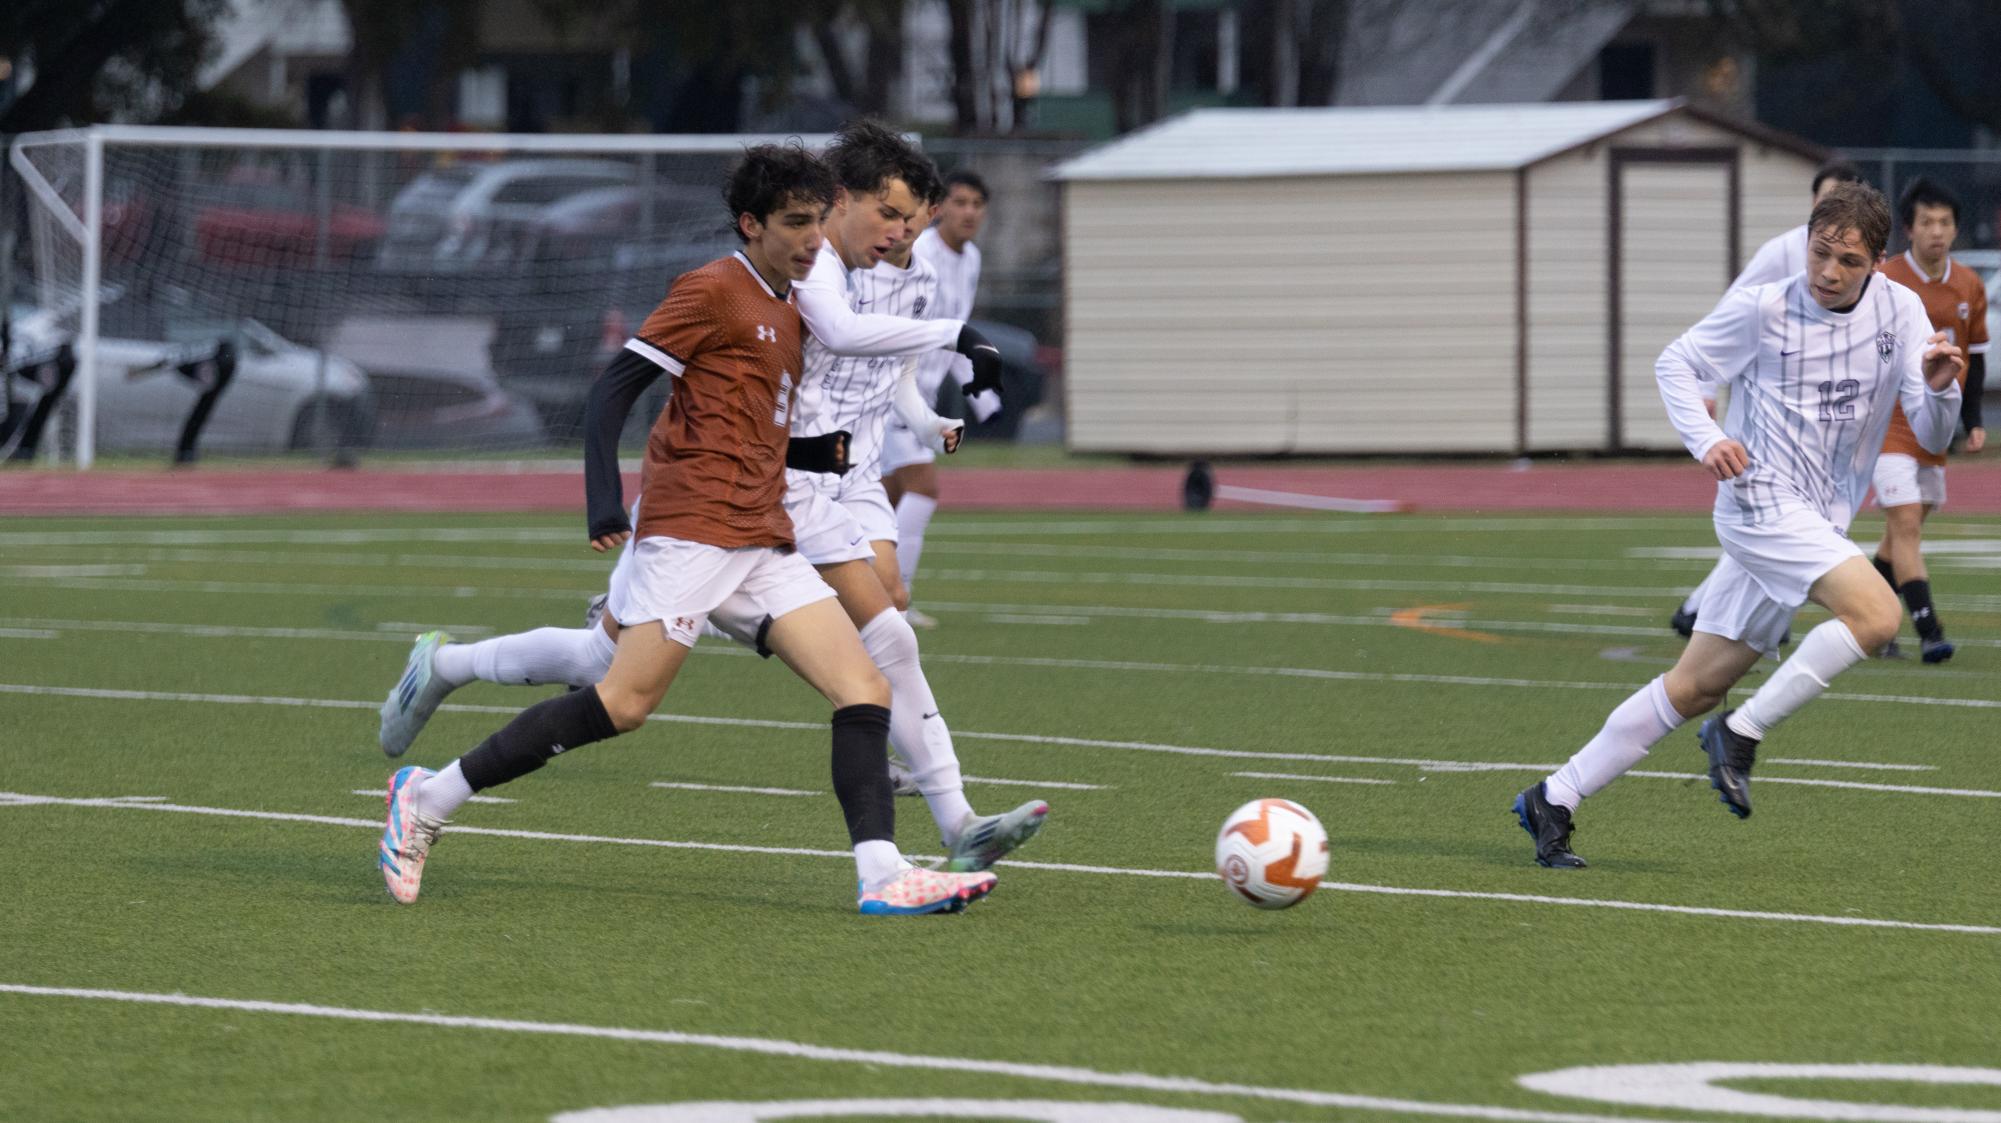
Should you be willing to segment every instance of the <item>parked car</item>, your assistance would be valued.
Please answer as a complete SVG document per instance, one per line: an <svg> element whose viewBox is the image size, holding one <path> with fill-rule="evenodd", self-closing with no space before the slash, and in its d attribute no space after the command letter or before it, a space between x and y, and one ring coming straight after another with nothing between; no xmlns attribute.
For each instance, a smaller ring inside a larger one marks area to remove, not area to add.
<svg viewBox="0 0 2001 1123"><path fill-rule="evenodd" d="M347 444L365 445L373 430L373 405L366 376L353 362L293 344L254 319L230 315L205 304L185 289L161 285L145 295L111 289L100 306L100 331L97 348L95 445L99 452L172 450L201 387L175 373L173 367L229 339L238 355L233 381L219 399L199 445L203 452L272 452L313 446L317 423L328 422ZM52 312L27 305L13 307L13 359L48 350L74 334L74 321L62 322Z"/></svg>
<svg viewBox="0 0 2001 1123"><path fill-rule="evenodd" d="M375 447L393 449L519 449L546 446L547 437L533 405L503 388L484 357L491 321L466 317L359 315L340 320L327 337L327 348L360 365L367 372L376 408Z"/></svg>
<svg viewBox="0 0 2001 1123"><path fill-rule="evenodd" d="M346 264L372 259L387 226L383 219L370 209L332 201L324 207L310 189L280 184L236 183L202 190L192 218L197 255L204 261L231 266L300 268L315 266L323 259L330 264Z"/></svg>
<svg viewBox="0 0 2001 1123"><path fill-rule="evenodd" d="M548 205L580 192L633 183L634 167L611 160L534 158L442 168L422 173L394 197L389 208L387 233L378 261L383 270L411 273L451 273L513 267L530 226Z"/></svg>

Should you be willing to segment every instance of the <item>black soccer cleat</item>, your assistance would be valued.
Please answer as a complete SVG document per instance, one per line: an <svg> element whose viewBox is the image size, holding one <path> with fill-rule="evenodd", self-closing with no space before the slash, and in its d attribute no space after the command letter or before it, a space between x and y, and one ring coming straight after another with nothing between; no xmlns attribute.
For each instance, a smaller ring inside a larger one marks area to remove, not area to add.
<svg viewBox="0 0 2001 1123"><path fill-rule="evenodd" d="M1693 627L1697 619L1697 612L1689 610L1685 605L1676 609L1671 618L1670 625L1675 632L1684 638L1692 638Z"/></svg>
<svg viewBox="0 0 2001 1123"><path fill-rule="evenodd" d="M1956 647L1942 635L1935 639L1923 641L1921 649L1921 661L1926 664L1935 664L1947 661L1954 655Z"/></svg>
<svg viewBox="0 0 2001 1123"><path fill-rule="evenodd" d="M1709 776L1721 802L1739 819L1750 817L1749 776L1755 761L1755 751L1760 741L1736 733L1727 726L1727 718L1733 710L1709 719L1700 726L1698 740L1709 761Z"/></svg>
<svg viewBox="0 0 2001 1123"><path fill-rule="evenodd" d="M1584 869L1588 863L1570 849L1569 842L1573 829L1572 816L1569 810L1547 801L1544 782L1538 782L1517 795L1511 807L1520 824L1536 841L1536 860L1539 865L1554 869Z"/></svg>

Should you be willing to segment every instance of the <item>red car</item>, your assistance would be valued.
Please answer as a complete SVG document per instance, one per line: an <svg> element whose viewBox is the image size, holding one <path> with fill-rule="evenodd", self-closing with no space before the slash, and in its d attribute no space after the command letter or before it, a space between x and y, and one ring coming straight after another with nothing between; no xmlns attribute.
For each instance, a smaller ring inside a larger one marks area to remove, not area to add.
<svg viewBox="0 0 2001 1123"><path fill-rule="evenodd" d="M194 225L196 251L199 259L221 265L309 267L322 261L344 263L373 259L386 228L385 220L371 210L336 202L326 205L323 225L320 201L309 191L284 186L238 184L203 188L195 200ZM324 248L319 244L324 229Z"/></svg>

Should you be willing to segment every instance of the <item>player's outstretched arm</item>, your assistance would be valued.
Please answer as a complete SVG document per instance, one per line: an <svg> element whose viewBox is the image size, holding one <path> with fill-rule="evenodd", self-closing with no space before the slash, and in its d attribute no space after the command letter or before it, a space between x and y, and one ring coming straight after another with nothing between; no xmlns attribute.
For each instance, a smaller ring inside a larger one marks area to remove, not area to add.
<svg viewBox="0 0 2001 1123"><path fill-rule="evenodd" d="M618 438L634 403L664 370L631 348L621 349L591 387L585 411L585 473L588 531L593 549L601 552L624 543L632 528L624 507L618 456Z"/></svg>
<svg viewBox="0 0 2001 1123"><path fill-rule="evenodd" d="M939 417L924 399L916 377L918 359L912 356L904 362L893 394L892 403L904 425L929 448L949 454L957 451L963 437L964 421Z"/></svg>
<svg viewBox="0 0 2001 1123"><path fill-rule="evenodd" d="M809 333L823 346L837 355L873 357L903 355L952 347L964 323L957 320L916 320L898 316L873 313L858 313L848 304L845 275L833 254L823 254L807 277L792 287L793 300Z"/></svg>

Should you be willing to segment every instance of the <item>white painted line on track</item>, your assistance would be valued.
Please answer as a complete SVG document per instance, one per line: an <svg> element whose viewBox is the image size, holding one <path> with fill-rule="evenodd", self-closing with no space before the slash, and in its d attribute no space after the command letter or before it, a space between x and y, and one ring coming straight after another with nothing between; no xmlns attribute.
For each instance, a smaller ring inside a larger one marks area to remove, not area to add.
<svg viewBox="0 0 2001 1123"><path fill-rule="evenodd" d="M1327 881L1320 888L1336 892L1552 905L1731 919L2000 936L2001 927L1678 905L1628 901L1495 892L1389 886ZM138 803L119 799L59 797L0 791L0 807L59 806L146 811L337 826L382 831L381 820L167 803ZM852 860L851 851L592 835L531 830L476 827L454 823L449 834L529 840L649 847L665 849ZM1027 861L1009 858L998 863L1011 869L1180 880L1218 880L1214 872L1151 869ZM931 860L938 855L912 855L915 860Z"/></svg>
<svg viewBox="0 0 2001 1123"><path fill-rule="evenodd" d="M962 782L995 785L1082 791L1091 791L1112 790L1107 786L1076 782L1012 779L968 775L962 777Z"/></svg>
<svg viewBox="0 0 2001 1123"><path fill-rule="evenodd" d="M649 784L652 788L794 797L817 797L830 794L822 791L750 786L716 785L683 782L655 781Z"/></svg>
<svg viewBox="0 0 2001 1123"><path fill-rule="evenodd" d="M1275 506L1312 510L1367 514L1404 513L1409 505L1397 500L1343 498L1245 487L1225 484L1216 486L1215 498Z"/></svg>
<svg viewBox="0 0 2001 1123"><path fill-rule="evenodd" d="M1149 752L1185 756L1345 764L1374 764L1414 767L1430 771L1552 771L1560 765L1552 763L1451 761L1437 759L1301 753L1214 748L1139 741L1094 739L1051 735L958 730L953 735L959 739ZM250 705L378 711L381 703L373 701L78 688L0 683L0 694L175 703ZM825 723L655 713L647 721L656 723L825 732ZM445 703L438 711L513 716L526 707ZM1680 779L1682 774L1627 773L1631 775L1665 775ZM1829 762L1827 766L1845 766L1847 762Z"/></svg>
<svg viewBox="0 0 2001 1123"><path fill-rule="evenodd" d="M0 982L0 993L32 997L124 1002L373 1023L410 1024L446 1028L684 1046L868 1067L960 1072L1082 1086L1171 1094L1227 1097L1398 1114L1482 1119L1515 1123L1660 1123L1631 1116L1602 1116L1368 1096L1326 1091L1214 1082L1198 1078L1128 1072L1112 1073L1080 1067L833 1047L779 1039L339 1007L311 1004L91 988L50 987Z"/></svg>
<svg viewBox="0 0 2001 1123"><path fill-rule="evenodd" d="M1328 783L1364 785L1395 785L1397 781L1388 779L1348 777L1322 776L1254 771L1237 771L1230 774L1235 777Z"/></svg>

